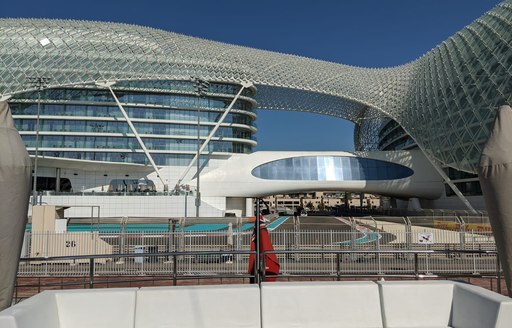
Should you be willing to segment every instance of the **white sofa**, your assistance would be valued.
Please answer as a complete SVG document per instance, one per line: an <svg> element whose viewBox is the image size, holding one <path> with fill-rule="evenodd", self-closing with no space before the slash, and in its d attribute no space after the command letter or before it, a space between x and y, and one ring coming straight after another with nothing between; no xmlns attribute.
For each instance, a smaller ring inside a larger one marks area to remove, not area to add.
<svg viewBox="0 0 512 328"><path fill-rule="evenodd" d="M3 311L0 315L0 328L6 328L64 328L68 327L79 328L101 328L134 327L134 313L137 288L120 288L118 289L103 289L48 291L43 292Z"/></svg>
<svg viewBox="0 0 512 328"><path fill-rule="evenodd" d="M257 285L217 285L215 286L181 286L168 288L162 287L76 290L54 291L46 291L0 312L0 328L144 328L157 327L204 328L225 327L260 328L260 293Z"/></svg>
<svg viewBox="0 0 512 328"><path fill-rule="evenodd" d="M400 328L432 328L445 327L468 328L512 328L512 300L482 288L461 283L442 281L388 281L382 282L311 282L289 283L263 283L259 289L257 285L230 285L162 287L51 291L44 292L0 312L0 328L7 328L154 328L178 327L182 328L237 327L247 328L326 327L375 328L379 327Z"/></svg>
<svg viewBox="0 0 512 328"><path fill-rule="evenodd" d="M372 328L383 327L381 317L381 310L378 286L372 282L355 282L298 282L276 283L262 283L261 290L262 318L262 327L267 328L305 327L311 328L348 327L365 327Z"/></svg>
<svg viewBox="0 0 512 328"><path fill-rule="evenodd" d="M216 285L214 286L195 286L157 287L141 288L137 293L135 316L135 327L139 328L168 327L193 328L212 328L223 327L260 328L260 302L259 289L257 285Z"/></svg>
<svg viewBox="0 0 512 328"><path fill-rule="evenodd" d="M378 283L380 291L382 310L382 316L384 327L393 328L438 327L475 328L512 328L512 299L503 296L480 287L462 283L456 283L448 281L387 281Z"/></svg>

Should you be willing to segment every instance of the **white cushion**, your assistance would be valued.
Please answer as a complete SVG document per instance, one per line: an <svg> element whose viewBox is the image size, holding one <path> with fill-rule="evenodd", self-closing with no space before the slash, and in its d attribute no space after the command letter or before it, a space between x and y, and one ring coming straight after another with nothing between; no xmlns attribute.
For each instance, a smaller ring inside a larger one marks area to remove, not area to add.
<svg viewBox="0 0 512 328"><path fill-rule="evenodd" d="M58 291L56 295L59 313L60 323L60 328L134 328L134 323L135 301L137 288L116 288L114 289L99 289ZM24 325L22 328L29 327Z"/></svg>
<svg viewBox="0 0 512 328"><path fill-rule="evenodd" d="M385 327L394 328L433 327L446 327L450 326L451 312L453 293L453 282L445 281L383 281L378 283L380 289L382 310L382 318Z"/></svg>
<svg viewBox="0 0 512 328"><path fill-rule="evenodd" d="M55 293L51 291L45 291L21 302L1 312L0 313L0 327L5 328L30 328L34 327L41 328L60 328L59 319L59 313L55 296Z"/></svg>
<svg viewBox="0 0 512 328"><path fill-rule="evenodd" d="M135 322L137 328L148 328L152 327L165 328L169 327L190 328L194 327L211 328L249 327L260 328L260 308L259 289L257 285L218 285L216 286L181 286L164 288L160 287L141 288L137 294L137 298Z"/></svg>
<svg viewBox="0 0 512 328"><path fill-rule="evenodd" d="M381 313L378 286L372 282L286 282L284 283L263 283L261 289L262 315L262 327L266 328L305 327L317 328L340 327L382 327Z"/></svg>
<svg viewBox="0 0 512 328"><path fill-rule="evenodd" d="M2 313L1 315L0 313L0 327L5 328L16 328L18 327L14 316L6 313Z"/></svg>
<svg viewBox="0 0 512 328"><path fill-rule="evenodd" d="M508 328L512 327L512 299L477 286L457 283L454 288L453 323L453 327L476 328L484 327L495 328Z"/></svg>

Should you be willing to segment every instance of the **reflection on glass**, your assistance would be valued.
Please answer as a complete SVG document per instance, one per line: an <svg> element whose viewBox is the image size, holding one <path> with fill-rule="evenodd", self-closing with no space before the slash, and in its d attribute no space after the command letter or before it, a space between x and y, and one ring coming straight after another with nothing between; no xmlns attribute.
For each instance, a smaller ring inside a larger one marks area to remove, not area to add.
<svg viewBox="0 0 512 328"><path fill-rule="evenodd" d="M344 181L367 180L390 180L406 178L413 174L413 170L405 166L394 163L373 159L343 156L306 156L304 157L297 157L278 160L261 165L255 168L252 172L253 176L264 179L273 180L297 180L320 181Z"/></svg>

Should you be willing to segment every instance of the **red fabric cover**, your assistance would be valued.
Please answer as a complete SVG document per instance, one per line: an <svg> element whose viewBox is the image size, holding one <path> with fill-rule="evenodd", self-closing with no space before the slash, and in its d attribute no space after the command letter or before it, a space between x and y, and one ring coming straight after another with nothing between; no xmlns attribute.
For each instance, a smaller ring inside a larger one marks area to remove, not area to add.
<svg viewBox="0 0 512 328"><path fill-rule="evenodd" d="M279 274L280 266L276 254L266 254L265 263L266 266L265 271L265 281L276 281L276 277L269 277L271 276ZM270 236L268 231L264 222L263 216L260 216L260 256L262 256L262 252L266 251L270 251L274 250ZM250 254L249 261L248 274L254 274L255 266L255 254ZM252 251L256 250L255 235L255 229L254 229L251 240L251 244L250 249Z"/></svg>

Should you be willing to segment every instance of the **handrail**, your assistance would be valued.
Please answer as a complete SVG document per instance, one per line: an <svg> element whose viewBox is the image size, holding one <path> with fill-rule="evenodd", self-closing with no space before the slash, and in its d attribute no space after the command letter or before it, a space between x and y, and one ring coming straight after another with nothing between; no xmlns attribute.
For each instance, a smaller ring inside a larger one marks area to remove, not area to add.
<svg viewBox="0 0 512 328"><path fill-rule="evenodd" d="M256 251L230 250L224 250L220 251L201 251L185 252L181 251L171 252L142 253L118 253L86 255L66 256L31 257L21 258L20 257L20 261L24 262L39 261L52 261L67 260L90 259L95 259L119 257L143 257L166 256L174 256L197 255L221 255L226 254L243 255L247 255L254 254Z"/></svg>
<svg viewBox="0 0 512 328"><path fill-rule="evenodd" d="M171 278L165 280L172 280L175 287L178 279L191 279L189 278L200 279L211 278L217 276L221 277L242 278L255 278L255 275L248 274L236 275L214 275L202 276L198 275L192 276L178 276L178 264L177 257L191 255L218 255L220 256L224 254L237 255L247 255L254 254L256 251L246 251L227 250L223 251L205 251L183 252L169 252L147 253L112 254L83 255L69 256L36 257L26 258L20 258L21 262L57 261L87 259L89 260L89 288L94 288L95 263L95 259L110 258L151 257L160 256L173 257ZM76 285L83 285L83 283L76 283ZM28 287L19 285L15 287Z"/></svg>
<svg viewBox="0 0 512 328"><path fill-rule="evenodd" d="M405 250L398 249L394 250L281 250L265 251L262 253L269 254L287 254L291 253L312 254L319 254L321 253L326 254L341 253L346 254L344 253L373 254L377 253L384 254L429 254L436 253L445 254L456 253L479 254L497 254L497 250L462 250L450 249L436 250L432 249L416 250Z"/></svg>
<svg viewBox="0 0 512 328"><path fill-rule="evenodd" d="M452 254L466 254L497 255L497 251L493 250L452 250L448 249L442 250L425 249L421 250L403 250L399 249L391 250L281 250L265 251L261 252L261 268L266 267L266 255L271 254L332 254L336 255L336 275L314 274L303 273L290 275L284 274L277 276L282 278L291 277L330 277L338 279L353 277L368 277L372 278L391 277L408 278L419 279L429 277L484 277L484 275L466 274L461 273L455 274L433 275L435 274L421 274L419 270L419 255ZM177 285L177 280L185 279L230 278L253 278L257 281L265 281L265 270L260 270L261 280L252 274L227 274L223 273L208 275L178 275L178 263L177 258L183 256L206 255L248 255L255 254L255 251L243 250L223 250L219 251L197 251L187 252L181 251L149 253L106 254L88 255L64 256L33 257L20 259L21 262L36 262L53 261L76 260L89 260L89 280L86 284L93 289L95 283L105 283L101 281L95 281L95 259L114 258L157 257L167 257L172 258L172 266L168 277L153 278L150 280L173 280L173 285ZM412 274L341 274L341 255L344 254L410 254L414 256L414 269ZM495 275L491 276L497 278L497 289L501 294L501 270L498 256L496 256L496 266ZM68 285L84 285L84 282L69 283ZM121 282L129 282L130 280L109 281L112 283ZM16 287L35 287L31 285L19 285ZM54 284L50 284L47 286L54 286Z"/></svg>
<svg viewBox="0 0 512 328"><path fill-rule="evenodd" d="M335 254L337 267L335 276L339 281L341 277L408 277L418 279L426 277L447 277L476 276L475 274L469 275L460 274L430 275L423 275L419 273L419 254L425 254L429 255L436 254L471 254L492 255L496 255L496 265L495 276L497 280L497 288L499 293L501 293L501 277L502 273L497 250L452 250L448 249L444 250L437 250L427 249L425 250L271 250L262 252L262 268L266 268L266 254L294 254L298 253L303 254ZM374 275L342 275L340 268L340 254L413 254L414 258L414 274L408 275L372 274ZM333 277L333 275L308 275L301 274L299 275L288 275L286 276L303 277L308 277L312 276L319 277ZM261 281L265 281L266 271L262 270L262 276ZM285 277L285 275L279 275L279 277Z"/></svg>
<svg viewBox="0 0 512 328"><path fill-rule="evenodd" d="M194 251L190 252L186 251L162 252L150 253L120 253L85 255L63 256L30 257L20 258L20 262L55 261L68 260L89 259L114 258L125 257L129 258L138 257L143 257L166 256L170 257L175 256L200 255L221 255L225 254L242 255L246 255L255 254L255 251L243 250L223 250L219 251ZM434 250L436 249L408 250L397 249L393 250L279 250L265 251L261 252L263 255L268 254L352 254L437 254L478 254L497 255L497 250L466 250L446 249Z"/></svg>

